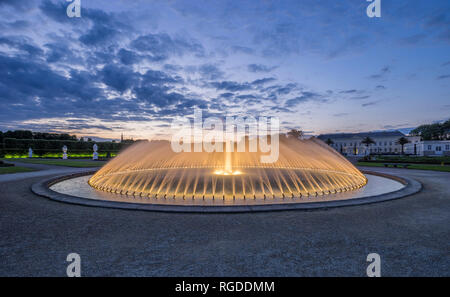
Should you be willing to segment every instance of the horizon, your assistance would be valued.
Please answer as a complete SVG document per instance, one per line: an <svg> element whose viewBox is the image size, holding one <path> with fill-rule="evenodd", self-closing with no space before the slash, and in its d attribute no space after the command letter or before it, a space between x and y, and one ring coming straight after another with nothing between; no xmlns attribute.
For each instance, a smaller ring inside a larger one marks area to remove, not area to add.
<svg viewBox="0 0 450 297"><path fill-rule="evenodd" d="M89 141L86 139L91 139L91 141L96 142L121 142L121 138L126 141L128 140L139 141L170 141L174 139L158 138L154 138L150 139L146 138L139 138L129 137L125 134L121 135L121 137L117 139L111 138L105 138L97 136L86 136L74 134L66 133L38 131L26 130L14 130L2 131L0 130L1 133L20 131L29 131L33 133L45 133L57 135L66 134L70 136L75 136L80 141L82 137L84 141ZM319 134L303 134L302 139L308 139L312 137L320 138L320 136L337 135L343 134L356 135L363 133L371 133L394 132L399 132L406 136L417 136L415 135L410 135L409 132L412 131L412 128L408 128L404 129L382 130L351 132L327 133ZM287 135L289 131L280 131L274 134ZM250 135L246 134L239 137L251 137ZM203 134L204 133L209 130L203 130ZM407 133L401 130L409 131Z"/></svg>
<svg viewBox="0 0 450 297"><path fill-rule="evenodd" d="M169 137L168 129L173 120L190 117L198 107L208 116L224 117L228 115L276 116L281 119L281 131L300 129L308 135L398 130L405 134L418 126L447 120L450 109L448 101L450 86L450 1L433 1L433 5L419 1L382 1L382 17L370 19L366 14L367 1L284 1L280 2L230 1L151 1L136 1L132 3L109 1L81 2L81 17L68 18L66 9L70 2L44 0L0 1L1 28L0 39L0 84L2 108L0 112L0 130L30 130L38 132L68 133L87 138L120 139L121 134L134 139L157 139Z"/></svg>

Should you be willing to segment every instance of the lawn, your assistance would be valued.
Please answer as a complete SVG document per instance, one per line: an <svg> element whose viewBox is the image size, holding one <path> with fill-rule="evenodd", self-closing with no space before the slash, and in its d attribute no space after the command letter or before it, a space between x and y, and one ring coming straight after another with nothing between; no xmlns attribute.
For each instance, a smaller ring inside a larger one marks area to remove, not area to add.
<svg viewBox="0 0 450 297"><path fill-rule="evenodd" d="M403 163L426 164L424 165L435 164L440 165L443 163L447 165L450 165L450 156L400 156L402 155L396 156L387 156L379 155L377 156L371 156L372 160L376 162L382 162L387 163L391 162L396 163ZM363 162L366 160L360 160Z"/></svg>
<svg viewBox="0 0 450 297"><path fill-rule="evenodd" d="M450 172L450 166L446 165L442 166L443 165L425 164L408 164L410 165L406 168L408 169L412 169L427 170L437 171ZM357 165L359 166L380 167L384 167L384 163L370 162L358 162ZM391 165L390 168L392 167Z"/></svg>
<svg viewBox="0 0 450 297"><path fill-rule="evenodd" d="M21 172L27 172L36 171L33 169L24 167L16 166L13 166L9 167L0 167L0 174L18 173Z"/></svg>
<svg viewBox="0 0 450 297"><path fill-rule="evenodd" d="M15 161L19 162L36 164L53 165L59 166L74 167L99 167L103 166L106 162L107 161L102 161L80 160L76 160L48 159L7 159L10 161Z"/></svg>

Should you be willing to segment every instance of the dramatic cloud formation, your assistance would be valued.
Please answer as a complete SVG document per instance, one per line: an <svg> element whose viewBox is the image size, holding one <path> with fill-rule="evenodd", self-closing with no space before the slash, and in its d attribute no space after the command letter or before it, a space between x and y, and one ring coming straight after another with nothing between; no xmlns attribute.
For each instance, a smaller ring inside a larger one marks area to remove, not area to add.
<svg viewBox="0 0 450 297"><path fill-rule="evenodd" d="M296 127L315 133L339 130L342 118L353 123L356 128L381 129L380 116L387 117L383 121L419 123L444 117L445 109L439 108L448 101L447 68L450 62L449 1L435 1L432 8L421 1L383 1L383 18L371 19L365 15L366 1L318 1L314 0L276 1L145 1L82 1L81 18L69 18L66 13L68 2L52 0L0 1L0 130L21 129L60 131L118 139L122 131L139 138L166 135L172 118L192 116L194 108L201 108L205 115L270 115L282 118L286 128ZM383 113L382 109L395 110L406 106L416 106L401 116ZM421 117L421 107L437 107L425 117ZM427 83L417 84L418 79Z"/></svg>

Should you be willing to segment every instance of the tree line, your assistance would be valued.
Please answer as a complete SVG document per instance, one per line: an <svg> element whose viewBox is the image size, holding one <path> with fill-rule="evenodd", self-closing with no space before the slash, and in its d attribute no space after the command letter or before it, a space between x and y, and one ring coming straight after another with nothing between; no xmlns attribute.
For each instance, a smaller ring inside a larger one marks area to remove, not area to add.
<svg viewBox="0 0 450 297"><path fill-rule="evenodd" d="M9 131L5 132L0 131L0 141L4 141L2 140L6 138L21 139L33 139L54 140L65 140L76 141L78 140L76 136L75 135L71 135L64 133L60 134L56 133L34 132L27 130L17 130L13 131Z"/></svg>
<svg viewBox="0 0 450 297"><path fill-rule="evenodd" d="M51 133L34 132L25 130L17 130L15 131L0 132L0 157L22 157L27 155L30 147L33 151L33 155L43 157L59 157L62 153L62 147L67 145L69 157L80 157L91 156L93 152L93 145L97 143L99 156L113 156L126 147L134 142L129 140L122 142L109 141L101 142L92 141L89 137L86 142L83 138L78 139L75 135Z"/></svg>
<svg viewBox="0 0 450 297"><path fill-rule="evenodd" d="M417 136L421 136L422 140L449 140L450 138L450 119L442 123L427 124L419 126L410 132L410 135Z"/></svg>

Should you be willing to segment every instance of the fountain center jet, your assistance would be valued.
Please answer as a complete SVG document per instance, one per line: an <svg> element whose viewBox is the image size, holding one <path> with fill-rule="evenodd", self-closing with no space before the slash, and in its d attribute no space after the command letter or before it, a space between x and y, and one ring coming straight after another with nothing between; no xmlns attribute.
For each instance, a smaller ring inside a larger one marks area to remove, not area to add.
<svg viewBox="0 0 450 297"><path fill-rule="evenodd" d="M222 175L226 176L231 175L239 175L243 173L239 170L233 170L232 167L232 156L231 158L233 144L231 140L226 142L225 152L224 154L225 158L224 163L225 165L223 169L215 169L214 174L218 175Z"/></svg>

